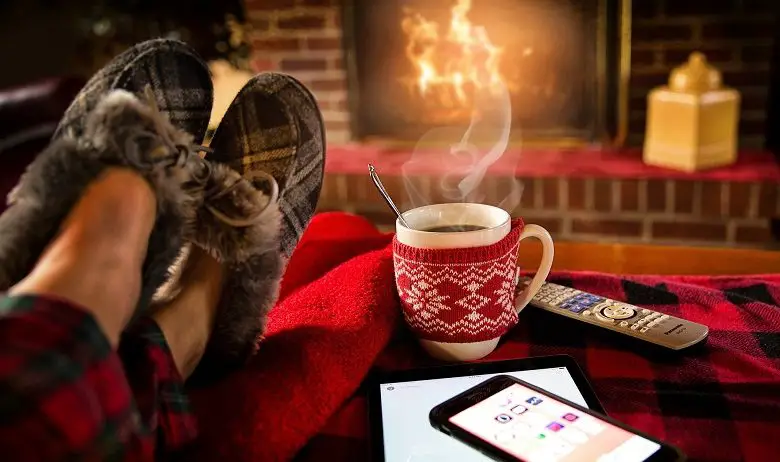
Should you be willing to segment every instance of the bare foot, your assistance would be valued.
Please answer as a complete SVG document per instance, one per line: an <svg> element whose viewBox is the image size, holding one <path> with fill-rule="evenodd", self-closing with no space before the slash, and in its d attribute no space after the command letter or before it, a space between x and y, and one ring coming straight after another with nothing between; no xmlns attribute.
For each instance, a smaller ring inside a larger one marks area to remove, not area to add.
<svg viewBox="0 0 780 462"><path fill-rule="evenodd" d="M181 290L175 298L158 309L152 316L163 332L179 371L185 379L190 376L202 357L211 334L213 330L223 286L224 268L219 262L197 246L193 246L184 267L180 281Z"/></svg>
<svg viewBox="0 0 780 462"><path fill-rule="evenodd" d="M35 294L52 296L69 300L93 314L111 343L116 346L121 332L132 317L141 288L141 268L147 251L148 239L155 221L156 201L153 191L143 178L130 170L117 168L108 170L89 186L63 223L59 234L44 252L32 272L9 291L11 295Z"/></svg>

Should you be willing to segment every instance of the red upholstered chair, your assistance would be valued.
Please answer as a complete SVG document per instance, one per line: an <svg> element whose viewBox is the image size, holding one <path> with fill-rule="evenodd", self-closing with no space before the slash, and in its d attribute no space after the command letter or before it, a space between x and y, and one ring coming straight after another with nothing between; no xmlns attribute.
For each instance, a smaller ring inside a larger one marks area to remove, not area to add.
<svg viewBox="0 0 780 462"><path fill-rule="evenodd" d="M0 90L0 212L5 210L5 198L16 183L19 177L26 167L49 142L62 115L85 82L82 78L54 78L37 82L24 86Z"/></svg>

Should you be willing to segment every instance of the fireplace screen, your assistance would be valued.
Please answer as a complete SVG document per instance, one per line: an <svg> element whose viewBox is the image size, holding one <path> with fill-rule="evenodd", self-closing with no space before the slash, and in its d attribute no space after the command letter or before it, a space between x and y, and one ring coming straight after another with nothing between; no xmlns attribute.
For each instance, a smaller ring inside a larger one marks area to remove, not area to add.
<svg viewBox="0 0 780 462"><path fill-rule="evenodd" d="M361 139L417 140L431 128L468 124L478 93L500 88L508 94L511 104L512 136L545 143L614 141L622 136L626 72L629 7L625 2L603 0L352 0L345 4L345 40L354 135Z"/></svg>

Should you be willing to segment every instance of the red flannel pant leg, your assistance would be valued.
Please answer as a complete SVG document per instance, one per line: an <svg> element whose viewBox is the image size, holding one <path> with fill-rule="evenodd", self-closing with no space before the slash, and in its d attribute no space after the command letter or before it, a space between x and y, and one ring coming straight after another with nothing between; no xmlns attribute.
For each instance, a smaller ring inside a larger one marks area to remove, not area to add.
<svg viewBox="0 0 780 462"><path fill-rule="evenodd" d="M0 298L0 452L3 460L13 461L64 460L98 461L153 460L156 455L177 449L195 437L195 425L187 401L182 392L182 382L159 328L150 320L141 320L120 342L121 355L114 352L91 314L67 302L47 297L22 296Z"/></svg>
<svg viewBox="0 0 780 462"><path fill-rule="evenodd" d="M142 420L149 428L156 429L158 454L165 454L179 449L195 439L197 433L195 417L184 389L184 382L174 362L169 347L159 326L150 318L140 318L123 336L119 345L118 353L124 365L128 383L133 391Z"/></svg>

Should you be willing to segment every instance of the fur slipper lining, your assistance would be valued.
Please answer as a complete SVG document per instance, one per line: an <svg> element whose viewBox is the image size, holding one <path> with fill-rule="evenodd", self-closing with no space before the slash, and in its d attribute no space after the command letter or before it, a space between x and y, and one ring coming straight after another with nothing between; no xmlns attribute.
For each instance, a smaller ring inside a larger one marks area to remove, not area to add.
<svg viewBox="0 0 780 462"><path fill-rule="evenodd" d="M206 191L205 204L197 212L197 231L193 238L193 243L201 247L226 266L225 282L218 310L215 330L196 374L203 375L204 371L216 372L242 365L256 350L258 341L264 330L267 315L277 299L283 264L279 243L281 216L277 203L232 169L220 164L212 164L212 172ZM244 220L252 220L245 225L228 224L219 215Z"/></svg>
<svg viewBox="0 0 780 462"><path fill-rule="evenodd" d="M157 196L157 219L150 238L147 255L143 267L142 290L135 316L146 307L157 288L165 282L169 268L181 249L184 234L193 222L195 207L201 202L202 191L189 188L193 173L187 160L192 140L191 136L171 125L166 116L124 90L115 90L105 96L87 117L84 135L78 139L64 137L57 139L32 162L9 197L9 207L0 218L0 291L5 291L28 274L49 242L56 236L60 226L87 186L109 167L120 166L134 169L148 181Z"/></svg>

